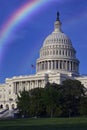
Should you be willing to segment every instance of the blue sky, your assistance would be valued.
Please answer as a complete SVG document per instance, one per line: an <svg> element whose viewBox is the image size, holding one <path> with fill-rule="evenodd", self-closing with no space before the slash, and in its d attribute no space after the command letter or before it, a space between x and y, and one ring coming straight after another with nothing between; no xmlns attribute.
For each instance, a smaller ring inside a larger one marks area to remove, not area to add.
<svg viewBox="0 0 87 130"><path fill-rule="evenodd" d="M60 13L60 19L62 23L62 29L64 33L68 35L68 36L71 40L73 45L77 52L77 58L78 58L80 62L80 66L79 68L80 74L87 74L87 0L48 0L48 2L38 9L34 10L32 14L31 12L31 17L27 17L24 23L16 27L15 32L11 36L11 40L9 44L5 47L5 50L2 61L1 60L2 64L0 67L0 83L1 83L5 82L5 78L10 78L14 76L27 75L29 75L35 73L35 68L32 68L31 65L32 64L36 65L36 60L39 56L39 51L45 39L54 29L54 23L56 19L56 12L59 11ZM13 14L18 9L24 4L29 1L34 1L32 0L0 0L0 32L2 32L2 28L4 25L9 19Z"/></svg>

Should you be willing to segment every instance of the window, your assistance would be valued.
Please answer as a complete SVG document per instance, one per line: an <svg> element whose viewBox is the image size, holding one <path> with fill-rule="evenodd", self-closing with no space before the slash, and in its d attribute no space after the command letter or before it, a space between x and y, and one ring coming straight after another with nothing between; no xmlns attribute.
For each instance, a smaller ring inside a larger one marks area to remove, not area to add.
<svg viewBox="0 0 87 130"><path fill-rule="evenodd" d="M56 54L58 55L58 50L56 50Z"/></svg>
<svg viewBox="0 0 87 130"><path fill-rule="evenodd" d="M15 107L14 103L13 105L12 103L12 109L16 108Z"/></svg>
<svg viewBox="0 0 87 130"><path fill-rule="evenodd" d="M66 57L67 55L67 49L66 51Z"/></svg>
<svg viewBox="0 0 87 130"><path fill-rule="evenodd" d="M9 106L10 105L6 104L6 109L9 109Z"/></svg>
<svg viewBox="0 0 87 130"><path fill-rule="evenodd" d="M59 52L60 56L61 54L61 49Z"/></svg>
<svg viewBox="0 0 87 130"><path fill-rule="evenodd" d="M1 103L0 108L3 108L3 105Z"/></svg>

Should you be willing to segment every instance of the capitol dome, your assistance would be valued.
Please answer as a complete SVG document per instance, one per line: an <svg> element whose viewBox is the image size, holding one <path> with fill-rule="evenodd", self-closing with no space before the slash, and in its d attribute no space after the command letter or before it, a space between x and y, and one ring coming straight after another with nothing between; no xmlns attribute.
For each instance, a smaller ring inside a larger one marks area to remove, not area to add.
<svg viewBox="0 0 87 130"><path fill-rule="evenodd" d="M67 37L68 36L60 31L56 32L55 29L53 33L52 31L52 35L51 33L45 40L43 46L47 46L53 44L65 44L63 45L69 44L67 45L72 46L71 40Z"/></svg>
<svg viewBox="0 0 87 130"><path fill-rule="evenodd" d="M79 62L77 58L76 57L76 52L72 45L72 43L68 36L64 33L63 33L61 29L61 25L62 25L60 20L59 17L59 13L57 13L57 17L55 22L54 25L54 30L50 35L49 34L45 40L44 39L43 45L40 51L40 57L41 58L37 59L37 73L61 73L66 74L70 73L75 76L79 74Z"/></svg>

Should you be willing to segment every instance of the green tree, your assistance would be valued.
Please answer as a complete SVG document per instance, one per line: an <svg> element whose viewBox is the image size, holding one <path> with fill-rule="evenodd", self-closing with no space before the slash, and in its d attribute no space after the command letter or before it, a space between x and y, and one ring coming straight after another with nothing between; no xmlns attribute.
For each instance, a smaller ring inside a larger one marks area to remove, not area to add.
<svg viewBox="0 0 87 130"><path fill-rule="evenodd" d="M81 97L85 95L85 89L83 85L82 85L80 81L76 80L66 79L68 80L63 81L62 86L61 90L62 89L61 93L62 91L62 98L61 99L62 103L63 115L66 116L77 116L79 113L79 104Z"/></svg>
<svg viewBox="0 0 87 130"><path fill-rule="evenodd" d="M20 96L18 96L18 98L17 105L19 110L22 115L37 116L37 117L48 116L52 118L52 117L67 116L72 116L83 115L87 115L87 98L86 94L87 90L81 83L80 81L76 80L74 80L68 79L64 81L63 80L62 85L60 85L53 83L47 83L45 87L46 88L36 88L29 91L30 92L23 90L25 91L20 92Z"/></svg>
<svg viewBox="0 0 87 130"><path fill-rule="evenodd" d="M30 107L30 96L28 91L25 91L25 89L21 92L20 93L18 96L17 102L17 106L19 110L19 111L22 115L27 116L29 115Z"/></svg>
<svg viewBox="0 0 87 130"><path fill-rule="evenodd" d="M48 114L48 116L52 117L51 118L56 115L54 114L58 111L55 110L58 109L59 103L59 99L60 95L59 97L59 91L56 89L58 86L59 85L52 83L53 84L49 83L45 86L45 97L44 95L46 106L46 110Z"/></svg>
<svg viewBox="0 0 87 130"><path fill-rule="evenodd" d="M86 116L85 115L87 116L87 96L82 96L80 101L80 105L79 109L80 115Z"/></svg>
<svg viewBox="0 0 87 130"><path fill-rule="evenodd" d="M32 89L30 92L31 96L31 101L30 112L32 116L38 116L36 117L40 116L43 116L45 114L45 110L44 99L43 94L44 96L44 89L42 88L34 88L36 89Z"/></svg>

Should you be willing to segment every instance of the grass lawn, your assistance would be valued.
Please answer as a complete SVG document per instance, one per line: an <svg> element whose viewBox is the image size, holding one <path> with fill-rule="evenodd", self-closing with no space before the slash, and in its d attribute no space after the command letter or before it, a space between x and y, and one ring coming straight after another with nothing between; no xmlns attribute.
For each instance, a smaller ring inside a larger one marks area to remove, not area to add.
<svg viewBox="0 0 87 130"><path fill-rule="evenodd" d="M32 118L28 119L20 119L4 120L0 120L0 130L87 130L87 118L51 118L53 119L49 118L39 118L35 119Z"/></svg>

